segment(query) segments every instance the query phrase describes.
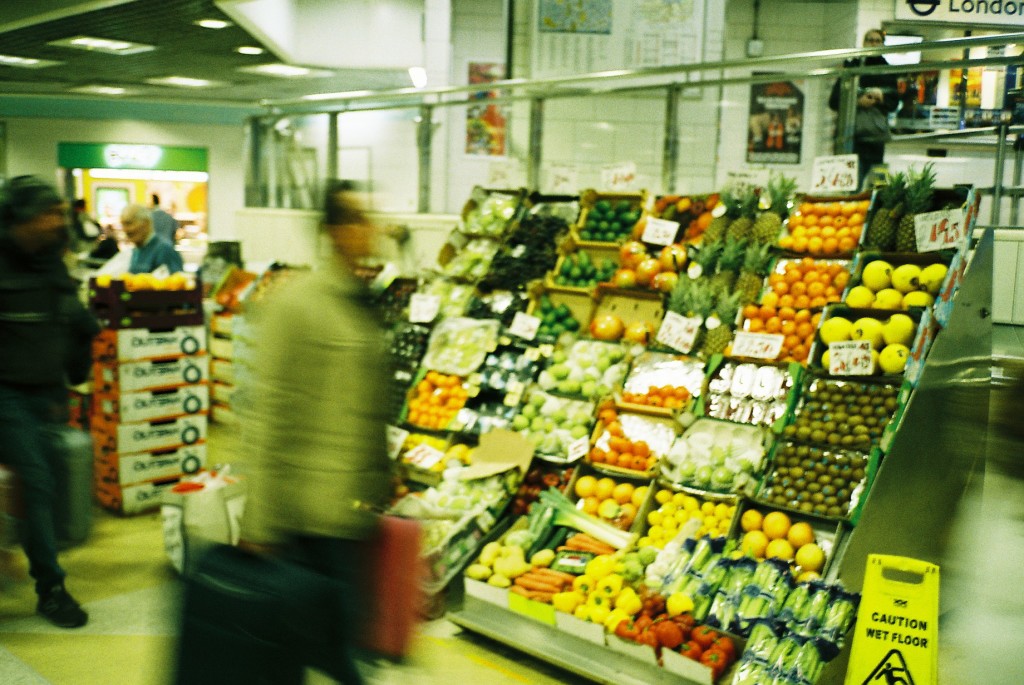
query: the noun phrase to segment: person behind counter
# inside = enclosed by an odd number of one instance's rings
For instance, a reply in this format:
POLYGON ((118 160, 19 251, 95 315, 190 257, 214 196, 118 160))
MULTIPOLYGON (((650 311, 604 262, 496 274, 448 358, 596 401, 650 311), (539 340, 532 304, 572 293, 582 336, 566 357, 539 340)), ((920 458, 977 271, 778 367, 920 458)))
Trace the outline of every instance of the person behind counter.
POLYGON ((154 233, 151 212, 141 205, 132 204, 125 207, 121 215, 122 227, 128 239, 135 245, 129 267, 130 273, 150 273, 162 266, 166 267, 171 274, 183 271, 183 260, 171 244, 154 233))
MULTIPOLYGON (((885 145, 892 138, 888 123, 888 115, 898 108, 898 78, 892 74, 865 74, 860 76, 857 97, 857 109, 854 127, 853 151, 858 157, 859 172, 858 187, 862 186, 865 178, 873 166, 880 164, 884 161, 885 145)), ((888 61, 881 54, 844 60, 844 68, 888 65, 888 61)), ((884 44, 884 32, 879 29, 870 29, 864 34, 863 47, 877 47, 884 44)), ((833 111, 839 111, 841 79, 836 81, 831 92, 828 104, 833 111)))

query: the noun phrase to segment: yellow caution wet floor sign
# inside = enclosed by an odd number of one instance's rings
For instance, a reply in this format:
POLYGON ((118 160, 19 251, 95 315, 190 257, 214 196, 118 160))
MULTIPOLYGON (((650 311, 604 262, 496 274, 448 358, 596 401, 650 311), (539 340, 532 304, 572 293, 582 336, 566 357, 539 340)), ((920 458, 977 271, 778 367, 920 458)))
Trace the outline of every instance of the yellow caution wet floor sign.
POLYGON ((869 554, 845 685, 935 685, 937 681, 939 586, 939 567, 933 564, 903 557, 869 554))

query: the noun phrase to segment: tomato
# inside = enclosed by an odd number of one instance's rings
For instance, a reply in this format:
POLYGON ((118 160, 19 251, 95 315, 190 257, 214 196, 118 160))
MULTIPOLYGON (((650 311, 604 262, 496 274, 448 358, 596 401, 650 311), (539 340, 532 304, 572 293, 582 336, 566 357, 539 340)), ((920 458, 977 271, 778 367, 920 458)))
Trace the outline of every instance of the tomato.
POLYGON ((726 656, 728 661, 733 661, 736 657, 736 650, 735 645, 731 638, 727 636, 721 635, 712 643, 712 649, 716 649, 722 652, 726 656))
POLYGON ((711 649, 702 653, 699 659, 700 663, 712 669, 712 680, 717 680, 724 671, 728 664, 726 657, 722 653, 715 649, 711 649))
POLYGON ((672 617, 672 620, 678 624, 683 628, 684 634, 689 640, 689 636, 696 623, 694 617, 689 613, 683 613, 672 617))
POLYGON ((699 644, 703 650, 709 648, 720 635, 718 632, 709 626, 703 625, 694 628, 691 634, 691 639, 699 644))
POLYGON ((622 620, 617 626, 614 632, 618 637, 629 640, 636 641, 639 636, 640 632, 632 620, 622 620))
POLYGON ((682 644, 679 649, 681 655, 696 661, 699 661, 703 651, 702 647, 695 641, 691 640, 682 644))
POLYGON ((664 647, 671 649, 675 649, 681 645, 684 641, 684 637, 682 629, 679 625, 669 620, 661 620, 652 625, 651 630, 655 632, 659 643, 664 647))
POLYGON ((659 647, 659 642, 655 633, 649 630, 641 632, 637 640, 638 643, 642 644, 646 644, 656 649, 659 647))

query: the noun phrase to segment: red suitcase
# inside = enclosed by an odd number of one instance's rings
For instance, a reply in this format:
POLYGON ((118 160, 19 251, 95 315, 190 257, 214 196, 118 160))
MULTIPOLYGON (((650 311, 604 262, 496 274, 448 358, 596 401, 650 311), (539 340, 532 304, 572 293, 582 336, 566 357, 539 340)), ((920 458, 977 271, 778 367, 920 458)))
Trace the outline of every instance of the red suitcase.
POLYGON ((407 653, 419 614, 422 600, 422 585, 426 577, 426 567, 420 555, 420 525, 416 521, 385 515, 381 520, 379 536, 372 544, 370 575, 372 620, 366 629, 364 648, 383 656, 399 659, 407 653))

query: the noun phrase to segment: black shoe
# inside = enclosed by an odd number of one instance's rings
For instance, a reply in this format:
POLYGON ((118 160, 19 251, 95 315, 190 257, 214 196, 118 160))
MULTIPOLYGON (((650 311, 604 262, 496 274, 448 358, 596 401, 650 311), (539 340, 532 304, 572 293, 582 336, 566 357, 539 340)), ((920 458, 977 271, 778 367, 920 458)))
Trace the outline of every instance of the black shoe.
POLYGON ((58 627, 65 628, 73 628, 80 627, 86 624, 88 620, 88 615, 71 596, 62 585, 56 585, 50 591, 40 594, 36 612, 58 627))

